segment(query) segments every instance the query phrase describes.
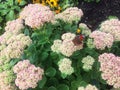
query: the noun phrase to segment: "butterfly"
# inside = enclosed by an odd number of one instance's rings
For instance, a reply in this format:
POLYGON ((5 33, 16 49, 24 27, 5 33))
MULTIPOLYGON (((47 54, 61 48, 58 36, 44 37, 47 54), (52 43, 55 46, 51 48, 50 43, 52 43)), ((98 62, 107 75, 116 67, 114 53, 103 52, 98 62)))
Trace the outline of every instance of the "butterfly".
POLYGON ((74 45, 78 46, 78 45, 82 44, 83 41, 85 37, 83 36, 85 35, 79 34, 81 35, 78 35, 71 41, 75 44, 74 45))

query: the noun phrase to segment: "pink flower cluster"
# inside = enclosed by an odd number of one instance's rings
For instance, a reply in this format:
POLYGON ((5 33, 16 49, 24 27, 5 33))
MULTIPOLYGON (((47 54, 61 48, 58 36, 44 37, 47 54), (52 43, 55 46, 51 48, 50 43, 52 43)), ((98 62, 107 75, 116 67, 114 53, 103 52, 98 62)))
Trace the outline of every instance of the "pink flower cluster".
POLYGON ((120 41, 120 20, 118 19, 109 19, 111 20, 107 20, 103 22, 100 26, 100 30, 104 32, 109 33, 113 35, 115 40, 118 41, 120 41))
POLYGON ((100 31, 94 31, 90 34, 90 38, 93 38, 94 40, 93 44, 94 44, 97 49, 99 49, 104 50, 106 46, 107 47, 110 48, 113 44, 114 40, 113 36, 111 34, 102 32, 100 31))
POLYGON ((55 19, 60 19, 68 23, 72 23, 73 21, 78 22, 81 18, 83 15, 83 14, 82 10, 76 7, 72 7, 68 8, 64 11, 61 13, 55 15, 55 19))
POLYGON ((13 69, 15 71, 13 72, 17 74, 17 77, 15 81, 16 86, 20 87, 19 88, 19 89, 26 90, 29 88, 35 88, 37 85, 38 81, 42 79, 42 76, 44 72, 43 69, 39 68, 41 67, 36 67, 32 64, 30 64, 29 60, 23 60, 25 61, 21 61, 16 64, 13 69))
POLYGON ((25 24, 31 27, 32 28, 39 28, 46 22, 51 22, 54 18, 54 14, 50 9, 49 7, 41 5, 42 4, 28 4, 30 5, 26 6, 25 7, 20 14, 20 18, 24 19, 25 20, 25 24))
POLYGON ((5 28, 5 33, 3 33, 0 37, 0 90, 17 90, 15 86, 14 84, 13 86, 14 79, 15 81, 15 76, 9 63, 10 60, 14 58, 21 58, 19 57, 23 54, 24 48, 32 43, 32 41, 29 36, 25 36, 24 34, 21 34, 22 32, 23 27, 24 29, 23 22, 21 19, 17 19, 17 20, 10 21, 8 22, 6 27, 5 28))
POLYGON ((107 82, 109 85, 113 85, 115 89, 116 88, 120 88, 120 57, 113 55, 115 54, 109 53, 105 53, 99 56, 99 61, 101 65, 100 67, 100 71, 102 71, 102 78, 107 81, 107 82))
POLYGON ((9 32, 8 31, 14 34, 18 34, 21 33, 22 29, 24 29, 23 20, 21 19, 15 19, 17 20, 8 21, 6 25, 5 30, 5 31, 9 32))

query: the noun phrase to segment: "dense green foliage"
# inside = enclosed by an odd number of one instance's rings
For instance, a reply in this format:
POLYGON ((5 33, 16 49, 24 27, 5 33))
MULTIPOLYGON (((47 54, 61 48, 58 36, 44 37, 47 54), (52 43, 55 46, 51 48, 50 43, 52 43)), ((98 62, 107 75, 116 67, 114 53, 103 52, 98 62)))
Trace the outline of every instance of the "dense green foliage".
POLYGON ((19 17, 18 15, 21 10, 22 7, 26 4, 28 3, 24 0, 23 0, 19 3, 18 4, 18 0, 6 0, 2 1, 2 0, 0 2, 0 32, 2 32, 5 25, 7 21, 13 20, 19 17))

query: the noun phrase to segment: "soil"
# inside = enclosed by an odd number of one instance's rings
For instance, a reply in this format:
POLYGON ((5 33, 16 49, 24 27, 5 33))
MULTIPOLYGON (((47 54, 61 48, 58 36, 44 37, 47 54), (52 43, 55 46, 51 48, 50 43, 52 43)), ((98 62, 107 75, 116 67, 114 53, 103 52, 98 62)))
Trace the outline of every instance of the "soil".
POLYGON ((117 16, 120 20, 120 0, 100 0, 100 1, 99 3, 93 2, 91 2, 87 3, 89 2, 84 2, 84 0, 79 0, 79 4, 78 7, 82 9, 84 13, 84 17, 83 15, 81 22, 80 20, 80 24, 82 21, 82 23, 86 23, 88 26, 89 27, 93 30, 97 29, 102 21, 106 20, 109 16, 117 16))

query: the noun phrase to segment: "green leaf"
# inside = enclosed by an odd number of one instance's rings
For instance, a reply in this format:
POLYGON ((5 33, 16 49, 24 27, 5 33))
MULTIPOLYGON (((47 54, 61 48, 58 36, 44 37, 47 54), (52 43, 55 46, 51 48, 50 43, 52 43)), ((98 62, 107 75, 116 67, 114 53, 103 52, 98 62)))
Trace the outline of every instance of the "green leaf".
POLYGON ((1 25, 0 27, 0 31, 2 29, 1 25))
POLYGON ((2 16, 3 16, 7 14, 9 10, 0 10, 1 17, 2 16))
POLYGON ((15 10, 20 11, 21 9, 19 6, 15 6, 15 10))
POLYGON ((116 16, 109 16, 108 19, 118 19, 118 17, 116 16))
POLYGON ((72 25, 68 24, 64 26, 64 30, 68 30, 72 27, 70 26, 72 25))
POLYGON ((24 32, 25 35, 30 35, 30 33, 28 29, 25 29, 24 32))
POLYGON ((99 81, 103 84, 107 84, 105 80, 104 80, 100 77, 99 81))
POLYGON ((47 52, 43 52, 41 55, 40 61, 41 59, 43 61, 47 59, 49 54, 47 52))
POLYGON ((22 0, 19 5, 22 6, 26 4, 27 2, 24 0, 22 0))
POLYGON ((38 36, 39 34, 40 33, 35 33, 37 32, 33 33, 31 37, 34 38, 38 36))
POLYGON ((69 90, 69 87, 67 85, 63 84, 62 84, 58 86, 57 90, 69 90))
POLYGON ((56 69, 52 67, 48 68, 46 71, 46 75, 50 77, 54 77, 56 74, 56 69))
POLYGON ((44 76, 40 82, 39 80, 38 86, 39 84, 39 88, 43 88, 47 80, 48 79, 44 76))
POLYGON ((15 14, 13 10, 11 10, 6 16, 6 20, 9 21, 7 20, 11 20, 15 19, 15 14))
POLYGON ((48 90, 58 90, 54 87, 52 86, 47 89, 48 90))
POLYGON ((4 4, 0 4, 0 9, 5 9, 6 7, 6 5, 4 4))
POLYGON ((7 1, 10 6, 13 6, 14 4, 13 0, 7 0, 7 1))
POLYGON ((78 86, 79 88, 80 82, 81 81, 72 81, 71 84, 71 89, 73 90, 77 90, 78 86))
POLYGON ((58 76, 57 78, 53 77, 49 79, 47 83, 48 86, 55 86, 55 87, 59 85, 58 76))
POLYGON ((0 21, 1 23, 3 19, 1 18, 3 17, 0 17, 0 21))
POLYGON ((13 59, 8 63, 12 66, 13 66, 18 62, 21 60, 19 59, 13 59))
POLYGON ((61 76, 64 80, 67 76, 66 74, 62 73, 61 76))
POLYGON ((85 81, 81 81, 80 83, 80 87, 81 86, 85 87, 87 84, 85 81))

